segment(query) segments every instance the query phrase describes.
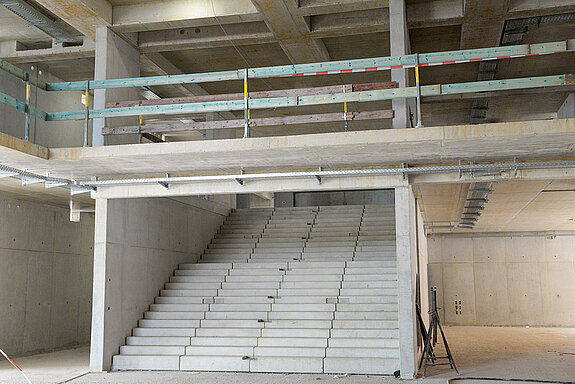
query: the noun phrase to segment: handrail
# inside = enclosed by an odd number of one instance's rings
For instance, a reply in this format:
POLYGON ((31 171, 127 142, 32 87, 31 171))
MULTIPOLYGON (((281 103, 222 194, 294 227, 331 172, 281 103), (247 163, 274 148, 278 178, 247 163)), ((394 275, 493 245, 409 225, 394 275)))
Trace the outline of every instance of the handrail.
MULTIPOLYGON (((306 96, 280 97, 255 99, 250 99, 250 109, 258 109, 329 104, 338 104, 346 102, 364 102, 388 100, 402 98, 413 98, 417 96, 417 87, 387 89, 306 96)), ((421 87, 421 95, 425 97, 443 95, 532 88, 554 86, 570 85, 574 83, 573 75, 554 75, 552 76, 534 77, 449 84, 430 85, 421 87)), ((244 110, 244 100, 229 100, 210 102, 181 104, 95 109, 89 111, 89 118, 99 118, 148 115, 199 113, 240 110, 244 110)), ((47 121, 82 120, 85 116, 85 110, 47 113, 47 121)))
MULTIPOLYGON (((405 55, 407 56, 386 57, 324 62, 294 65, 254 68, 248 69, 248 78, 264 78, 290 76, 321 75, 376 71, 405 68, 412 68, 416 66, 416 55, 405 55)), ((539 44, 528 44, 490 48, 452 51, 418 54, 419 63, 420 67, 463 63, 541 55, 575 51, 575 39, 539 44)), ((90 80, 89 89, 102 89, 132 87, 182 84, 236 80, 244 80, 244 68, 239 70, 191 74, 100 80, 90 80)), ((48 83, 46 87, 48 91, 84 90, 86 86, 86 81, 48 83)))

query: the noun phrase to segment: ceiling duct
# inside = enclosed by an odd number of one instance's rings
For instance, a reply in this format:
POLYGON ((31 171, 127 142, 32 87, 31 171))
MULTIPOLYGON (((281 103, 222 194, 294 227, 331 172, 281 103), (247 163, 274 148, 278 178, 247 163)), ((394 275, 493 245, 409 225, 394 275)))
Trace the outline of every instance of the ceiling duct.
POLYGON ((468 190, 460 220, 460 221, 456 228, 473 229, 486 204, 488 201, 488 197, 492 192, 493 182, 477 182, 471 184, 468 190))
POLYGON ((77 42, 82 40, 81 38, 73 29, 62 22, 57 21, 50 17, 23 0, 0 0, 0 4, 24 20, 30 25, 34 26, 41 30, 58 42, 77 42))

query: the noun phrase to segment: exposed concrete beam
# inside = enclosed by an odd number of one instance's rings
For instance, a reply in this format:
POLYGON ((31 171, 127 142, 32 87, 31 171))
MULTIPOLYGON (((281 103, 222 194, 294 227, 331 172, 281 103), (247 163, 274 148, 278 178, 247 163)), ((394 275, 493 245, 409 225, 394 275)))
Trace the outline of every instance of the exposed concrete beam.
POLYGON ((575 11, 575 0, 509 0, 509 18, 529 17, 535 15, 540 16, 571 12, 575 11))
POLYGON ((314 0, 299 0, 298 12, 304 16, 308 16, 324 14, 331 14, 343 12, 356 11, 371 9, 384 8, 388 7, 389 1, 387 0, 342 0, 336 1, 314 0))
POLYGON ((323 61, 329 61, 330 59, 327 49, 321 40, 315 39, 309 36, 309 26, 307 21, 297 13, 297 3, 292 1, 251 0, 255 6, 264 17, 264 21, 277 39, 285 53, 293 64, 323 61))
POLYGON ((409 28, 422 28, 447 25, 454 25, 461 24, 463 20, 464 10, 464 0, 433 0, 431 1, 419 2, 406 4, 407 10, 407 18, 409 28))
POLYGON ((465 3, 461 40, 461 49, 470 49, 492 47, 499 46, 506 19, 508 16, 508 11, 510 0, 466 0, 465 3))
POLYGON ((45 49, 21 50, 17 49, 18 43, 15 41, 10 41, 0 42, 0 55, 3 59, 12 63, 25 63, 43 61, 41 62, 95 57, 95 44, 90 38, 85 38, 82 45, 78 46, 69 46, 65 47, 61 44, 55 44, 50 48, 45 49))
POLYGON ((277 41, 273 34, 267 27, 263 21, 246 23, 199 27, 194 28, 172 29, 160 31, 139 32, 139 47, 141 52, 154 52, 208 48, 223 46, 258 44, 277 41))
MULTIPOLYGON (((184 74, 181 70, 169 61, 165 56, 160 53, 147 53, 141 55, 141 60, 147 61, 149 65, 153 67, 159 75, 173 75, 184 74)), ((177 88, 186 96, 199 96, 208 95, 208 92, 198 84, 190 83, 192 84, 187 84, 177 85, 177 88)), ((236 117, 230 112, 224 111, 217 114, 223 119, 235 119, 236 117)))
POLYGON ((273 192, 284 192, 304 190, 309 191, 320 191, 366 189, 379 189, 390 188, 408 185, 401 175, 387 175, 381 176, 335 177, 323 178, 321 184, 317 182, 315 178, 291 179, 246 181, 242 186, 235 181, 225 182, 201 182, 186 184, 169 184, 168 190, 160 185, 109 186, 99 187, 97 192, 93 193, 92 197, 97 199, 149 197, 213 194, 227 194, 273 192))
POLYGON ((105 0, 34 0, 40 4, 60 18, 85 35, 95 40, 96 32, 96 27, 101 26, 111 26, 113 9, 111 4, 105 0))
POLYGON ((113 19, 114 29, 121 32, 131 32, 204 26, 211 25, 259 21, 263 19, 250 0, 170 0, 172 1, 150 2, 118 6, 114 7, 114 15, 113 19))

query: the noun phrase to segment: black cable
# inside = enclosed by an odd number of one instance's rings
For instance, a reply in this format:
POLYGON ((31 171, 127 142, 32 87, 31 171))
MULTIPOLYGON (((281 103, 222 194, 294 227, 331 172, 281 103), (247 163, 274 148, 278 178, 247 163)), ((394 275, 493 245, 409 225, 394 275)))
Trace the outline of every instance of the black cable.
POLYGON ((474 377, 456 377, 447 380, 447 383, 449 384, 454 381, 470 380, 483 381, 491 381, 514 382, 532 382, 536 383, 555 384, 575 384, 575 381, 561 381, 549 380, 527 379, 521 379, 513 378, 509 379, 499 378, 474 377))

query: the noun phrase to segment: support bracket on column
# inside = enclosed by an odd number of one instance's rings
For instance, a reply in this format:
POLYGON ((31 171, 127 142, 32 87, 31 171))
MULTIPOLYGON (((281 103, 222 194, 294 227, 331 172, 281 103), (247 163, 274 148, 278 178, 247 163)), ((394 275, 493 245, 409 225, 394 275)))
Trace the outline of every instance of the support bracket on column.
MULTIPOLYGON (((239 185, 243 186, 244 184, 244 180, 241 178, 235 178, 235 180, 239 185)), ((244 174, 244 171, 242 170, 241 169, 240 174, 244 174)))
MULTIPOLYGON (((317 179, 318 184, 322 184, 322 177, 318 175, 315 175, 316 181, 317 179)), ((319 167, 319 172, 322 172, 322 167, 319 167)))
MULTIPOLYGON (((167 182, 159 181, 158 184, 159 184, 166 189, 169 189, 169 183, 167 182)), ((168 173, 166 173, 166 178, 169 178, 170 177, 168 173)))

